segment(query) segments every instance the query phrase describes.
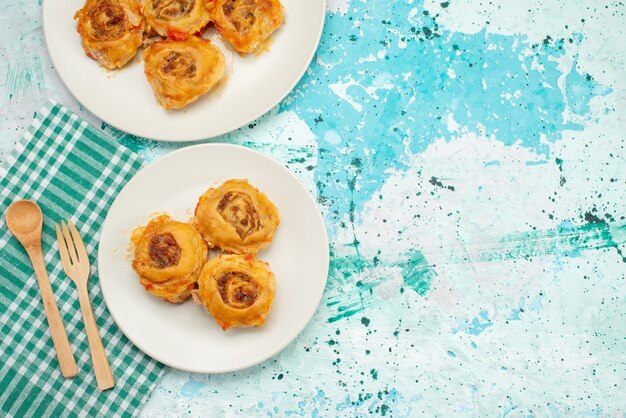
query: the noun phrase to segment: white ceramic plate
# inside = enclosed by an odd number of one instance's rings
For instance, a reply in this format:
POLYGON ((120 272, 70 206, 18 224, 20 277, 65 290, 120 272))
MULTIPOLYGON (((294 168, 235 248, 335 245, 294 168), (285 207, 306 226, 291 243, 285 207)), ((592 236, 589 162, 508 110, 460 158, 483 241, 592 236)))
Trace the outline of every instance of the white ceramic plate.
POLYGON ((315 202, 309 193, 289 170, 263 154, 243 147, 223 144, 204 144, 185 148, 167 155, 143 169, 125 186, 111 206, 101 233, 98 257, 100 281, 106 304, 119 327, 137 347, 153 358, 172 367, 193 372, 216 373, 239 370, 266 360, 283 349, 303 330, 317 308, 326 283, 329 262, 328 241, 324 224, 315 202), (180 220, 189 220, 199 196, 207 189, 231 178, 246 178, 267 195, 280 211, 281 221, 272 243, 257 254, 257 258, 268 262, 276 277, 276 293, 274 302, 264 327, 222 330, 205 310, 191 300, 179 305, 163 302, 145 292, 131 266, 129 243, 131 232, 135 227, 145 224, 155 212, 165 212, 180 220))
POLYGON ((69 90, 87 109, 106 122, 122 130, 141 137, 167 141, 191 141, 209 138, 224 134, 245 125, 264 114, 281 101, 293 88, 307 69, 319 42, 324 22, 325 0, 281 0, 285 8, 285 24, 272 35, 269 51, 242 57, 223 41, 214 28, 210 28, 205 35, 213 40, 222 50, 227 58, 229 77, 226 83, 183 110, 166 111, 157 104, 150 86, 144 74, 141 53, 122 69, 109 73, 95 61, 87 57, 82 49, 73 14, 84 5, 84 0, 43 0, 43 25, 46 44, 53 63, 59 75, 69 90))

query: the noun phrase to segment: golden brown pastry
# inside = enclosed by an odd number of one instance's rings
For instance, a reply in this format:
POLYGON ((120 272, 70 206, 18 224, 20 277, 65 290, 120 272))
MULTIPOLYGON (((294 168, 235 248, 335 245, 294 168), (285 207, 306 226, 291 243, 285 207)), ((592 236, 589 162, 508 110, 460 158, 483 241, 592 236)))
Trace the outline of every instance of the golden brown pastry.
POLYGON ((142 39, 144 28, 144 20, 134 0, 87 0, 82 9, 77 11, 73 19, 78 19, 77 30, 81 37, 83 49, 88 56, 100 62, 105 68, 112 70, 123 66, 136 55, 137 50, 142 44, 142 39))
POLYGON ((164 41, 152 43, 144 52, 144 59, 145 73, 151 85, 158 103, 166 109, 180 109, 193 102, 206 93, 224 77, 226 61, 220 50, 209 41, 195 36, 192 36, 183 41, 164 41))
POLYGON ((207 259, 207 246, 198 231, 190 224, 176 221, 164 214, 150 221, 146 227, 136 229, 133 233, 132 240, 135 247, 135 253, 132 265, 146 291, 168 302, 179 303, 187 299, 194 288, 202 268, 207 259))
POLYGON ((194 300, 199 304, 203 305, 221 327, 226 330, 232 327, 247 327, 264 325, 267 315, 271 308, 275 293, 275 278, 267 263, 257 260, 251 255, 221 255, 210 260, 202 270, 198 283, 198 290, 193 292, 194 300))
POLYGON ((210 20, 209 11, 205 0, 142 0, 143 12, 148 27, 160 35, 176 40, 184 40, 190 35, 195 34, 204 28, 210 20))
POLYGON ((254 254, 259 250, 269 245, 280 220, 278 209, 264 194, 244 180, 233 179, 227 181, 217 188, 211 188, 200 197, 195 210, 194 224, 210 246, 219 248, 226 252, 242 254, 254 254))
POLYGON ((282 4, 277 0, 214 0, 210 5, 211 11, 211 19, 219 32, 236 50, 242 53, 249 53, 255 50, 277 29, 284 23, 284 10, 282 4))

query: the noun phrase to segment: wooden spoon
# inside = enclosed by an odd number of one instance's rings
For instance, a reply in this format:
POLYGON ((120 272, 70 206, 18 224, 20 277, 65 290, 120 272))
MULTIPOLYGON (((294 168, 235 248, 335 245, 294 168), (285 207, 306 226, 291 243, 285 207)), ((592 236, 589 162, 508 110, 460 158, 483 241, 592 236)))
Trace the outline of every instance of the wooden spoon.
POLYGON ((43 258, 41 244, 41 235, 43 219, 41 208, 34 202, 29 200, 19 200, 12 203, 6 211, 6 222, 9 229, 20 242, 30 257, 39 285, 46 315, 62 374, 66 378, 75 377, 78 371, 70 344, 50 285, 43 258))

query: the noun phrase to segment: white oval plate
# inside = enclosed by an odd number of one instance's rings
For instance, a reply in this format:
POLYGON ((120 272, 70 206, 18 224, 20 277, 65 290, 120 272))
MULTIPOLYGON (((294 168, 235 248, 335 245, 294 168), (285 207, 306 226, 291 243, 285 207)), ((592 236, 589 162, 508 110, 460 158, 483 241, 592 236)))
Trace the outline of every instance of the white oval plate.
POLYGON ((261 153, 239 146, 219 144, 204 144, 185 148, 169 154, 141 170, 122 190, 110 208, 101 233, 98 256, 98 264, 101 287, 108 308, 119 327, 136 346, 151 357, 172 367, 192 372, 217 373, 239 370, 260 363, 282 350, 302 331, 316 310, 326 284, 329 260, 328 240, 323 220, 315 202, 307 190, 288 169, 261 153), (281 221, 272 243, 258 253, 257 258, 269 262, 276 279, 276 296, 265 326, 254 328, 235 328, 224 332, 204 309, 190 300, 178 305, 166 303, 145 292, 132 268, 129 241, 133 229, 146 223, 154 213, 165 212, 180 220, 190 220, 199 196, 211 186, 218 185, 231 178, 246 178, 267 195, 280 211, 281 221))
POLYGON ((285 8, 285 23, 272 35, 268 51, 257 56, 251 54, 243 58, 224 42, 214 28, 210 28, 205 36, 211 38, 221 49, 227 58, 229 78, 226 82, 182 110, 166 111, 158 105, 143 71, 143 63, 140 50, 137 57, 120 70, 108 72, 95 61, 87 57, 83 51, 73 16, 84 4, 84 0, 43 0, 43 26, 46 45, 55 68, 68 89, 80 103, 102 120, 122 130, 137 136, 166 141, 189 141, 205 139, 225 134, 247 124, 264 114, 281 101, 293 88, 305 72, 316 50, 324 24, 325 0, 281 0, 285 8))

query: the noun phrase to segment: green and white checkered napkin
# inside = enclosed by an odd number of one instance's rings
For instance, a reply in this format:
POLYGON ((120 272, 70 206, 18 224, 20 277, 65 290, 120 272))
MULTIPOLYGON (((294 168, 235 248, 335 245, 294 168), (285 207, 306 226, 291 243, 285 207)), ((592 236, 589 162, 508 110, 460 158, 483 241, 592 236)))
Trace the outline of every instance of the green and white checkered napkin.
POLYGON ((126 338, 114 322, 106 307, 101 293, 97 269, 97 251, 100 230, 109 208, 119 191, 143 164, 141 158, 107 137, 59 104, 50 101, 35 118, 34 122, 0 171, 0 214, 0 312, 1 316, 0 377, 0 415, 12 417, 61 417, 134 416, 148 397, 164 367, 141 352, 126 338), (35 277, 26 253, 8 230, 3 218, 7 208, 15 199, 33 199, 41 206, 44 216, 42 247, 47 269, 55 296, 80 373, 73 379, 62 378, 35 277), (100 332, 116 381, 115 388, 101 393, 97 388, 75 286, 64 274, 58 252, 54 223, 67 218, 72 219, 81 233, 91 259, 90 295, 100 332))

